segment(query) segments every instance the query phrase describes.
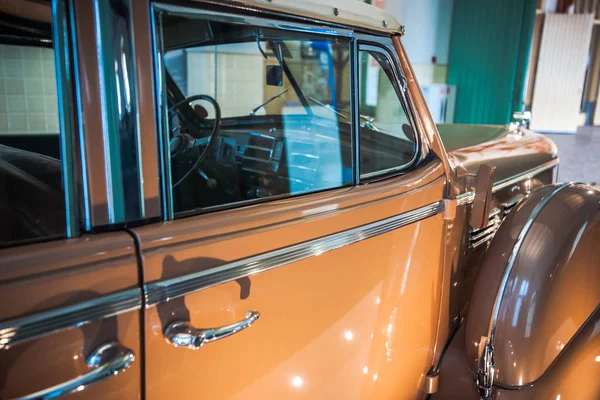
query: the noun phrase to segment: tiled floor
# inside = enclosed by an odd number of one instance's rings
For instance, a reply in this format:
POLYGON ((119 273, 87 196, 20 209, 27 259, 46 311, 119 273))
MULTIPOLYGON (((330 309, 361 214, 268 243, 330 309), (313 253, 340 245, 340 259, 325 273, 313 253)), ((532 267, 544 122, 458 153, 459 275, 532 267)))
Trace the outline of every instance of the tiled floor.
POLYGON ((596 127, 580 127, 576 134, 548 134, 546 135, 554 141, 558 147, 558 152, 560 161, 558 181, 572 181, 590 183, 600 183, 600 127, 596 127))

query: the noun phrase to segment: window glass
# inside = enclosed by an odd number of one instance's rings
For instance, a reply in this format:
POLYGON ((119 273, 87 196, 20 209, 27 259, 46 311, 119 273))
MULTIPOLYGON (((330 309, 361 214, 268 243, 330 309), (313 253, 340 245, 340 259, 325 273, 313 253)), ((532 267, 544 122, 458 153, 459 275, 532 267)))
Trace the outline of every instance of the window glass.
POLYGON ((359 51, 360 102, 359 106, 360 118, 360 171, 361 177, 368 177, 373 175, 392 172, 402 168, 412 161, 416 153, 416 141, 414 131, 397 91, 397 86, 392 83, 396 78, 393 73, 393 68, 389 60, 383 53, 375 51, 359 51))
MULTIPOLYGON (((34 240, 65 236, 66 226, 60 155, 58 109, 54 52, 52 48, 50 2, 39 2, 37 20, 26 19, 26 15, 1 14, 0 23, 7 28, 0 37, 0 247, 34 240)), ((13 12, 27 11, 16 6, 13 12)))
POLYGON ((334 38, 181 17, 167 16, 162 20, 168 110, 166 114, 170 146, 172 192, 175 213, 234 204, 267 198, 294 195, 351 185, 353 175, 350 115, 350 84, 349 41, 334 38))

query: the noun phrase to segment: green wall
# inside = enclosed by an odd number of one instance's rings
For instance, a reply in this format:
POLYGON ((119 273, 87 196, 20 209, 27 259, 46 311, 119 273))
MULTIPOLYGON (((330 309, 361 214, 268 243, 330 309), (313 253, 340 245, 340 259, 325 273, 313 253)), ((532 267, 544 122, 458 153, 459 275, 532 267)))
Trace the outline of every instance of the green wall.
POLYGON ((448 83, 457 87, 455 123, 505 124, 509 122, 513 112, 521 109, 525 79, 535 19, 535 0, 454 0, 453 14, 448 73, 448 83))

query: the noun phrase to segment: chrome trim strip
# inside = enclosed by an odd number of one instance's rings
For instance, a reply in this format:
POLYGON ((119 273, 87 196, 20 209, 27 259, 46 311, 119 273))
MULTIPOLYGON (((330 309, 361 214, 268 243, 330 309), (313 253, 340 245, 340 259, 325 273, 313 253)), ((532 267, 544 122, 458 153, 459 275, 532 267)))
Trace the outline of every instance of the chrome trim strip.
MULTIPOLYGON (((73 71, 75 115, 78 122, 75 128, 74 133, 77 137, 78 148, 76 150, 81 171, 77 173, 81 175, 81 197, 80 201, 84 201, 81 207, 82 217, 82 228, 86 230, 90 230, 92 226, 92 199, 88 174, 88 160, 86 148, 86 137, 84 133, 84 115, 83 84, 82 74, 85 78, 85 74, 81 70, 80 58, 77 37, 82 33, 77 31, 77 14, 74 9, 74 5, 72 3, 68 9, 69 13, 71 50, 73 58, 73 71)), ((89 92, 89 85, 86 90, 89 92)), ((88 86, 89 82, 85 82, 88 86)))
MULTIPOLYGON (((499 226, 496 222, 486 228, 482 231, 475 234, 472 233, 472 235, 469 239, 470 242, 475 242, 484 237, 486 237, 491 238, 499 226)), ((472 246, 475 247, 475 245, 472 246)))
POLYGON ((560 159, 556 158, 539 166, 531 169, 515 176, 507 178, 495 183, 493 187, 493 192, 499 191, 520 181, 526 179, 530 179, 542 172, 543 172, 556 166, 559 164, 559 160, 560 159))
POLYGON ((130 311, 140 309, 142 305, 141 290, 136 288, 115 293, 84 302, 61 308, 0 322, 0 350, 8 348, 22 342, 67 329, 79 327, 88 323, 110 317, 130 311))
POLYGON ((543 209, 550 200, 554 196, 560 191, 572 185, 572 183, 566 183, 555 187, 544 196, 532 211, 520 232, 515 245, 509 257, 506 270, 501 281, 500 287, 496 295, 495 301, 492 310, 492 314, 488 331, 488 343, 493 346, 496 327, 500 309, 501 301, 507 286, 508 280, 521 247, 533 223, 543 209))
POLYGON ((159 142, 157 134, 156 113, 156 105, 154 89, 155 70, 153 64, 154 60, 151 7, 144 1, 131 1, 133 55, 135 66, 137 101, 138 142, 140 163, 140 181, 142 185, 142 194, 144 201, 144 218, 161 217, 161 198, 159 157, 159 142))
POLYGON ((150 307, 163 302, 244 277, 256 274, 315 256, 380 235, 387 233, 413 223, 436 215, 444 211, 444 203, 440 201, 399 215, 344 231, 255 256, 227 263, 218 267, 162 281, 154 281, 145 286, 146 307, 150 307))
POLYGON ((73 58, 69 35, 69 16, 65 1, 53 1, 52 6, 52 13, 53 45, 55 65, 58 103, 60 148, 66 217, 66 237, 75 237, 79 235, 79 205, 78 193, 76 185, 77 175, 75 171, 76 151, 77 141, 75 137, 77 133, 74 115, 74 105, 76 101, 71 93, 74 86, 73 65, 73 58))
POLYGON ((495 230, 494 232, 490 233, 490 235, 481 239, 478 241, 469 245, 469 249, 473 249, 478 247, 492 240, 495 234, 495 230))
POLYGON ((472 203, 474 200, 474 196, 475 196, 474 192, 468 192, 460 194, 456 198, 457 202, 457 206, 460 206, 472 203))
POLYGON ((152 44, 153 62, 154 92, 156 115, 156 120, 159 161, 159 178, 162 200, 161 204, 162 208, 163 219, 168 220, 174 219, 174 209, 173 202, 171 164, 169 149, 169 139, 167 121, 167 90, 165 77, 165 67, 162 61, 164 53, 164 49, 162 29, 162 18, 156 4, 152 2, 150 11, 151 19, 151 31, 153 40, 152 44))
MULTIPOLYGON (((539 166, 513 176, 503 179, 493 184, 492 192, 494 193, 514 184, 526 179, 530 179, 539 174, 558 165, 560 160, 556 158, 539 166)), ((459 206, 472 203, 474 199, 474 192, 470 191, 457 196, 457 205, 459 206)))
MULTIPOLYGON (((145 218, 144 179, 142 175, 141 146, 139 135, 137 77, 131 8, 132 0, 110 2, 99 0, 72 0, 74 31, 71 38, 76 49, 74 57, 77 78, 78 124, 82 154, 83 194, 86 230, 109 225, 141 220, 145 218)), ((151 181, 151 177, 146 177, 146 181, 151 181)))
POLYGON ((19 398, 14 398, 11 400, 43 400, 54 399, 76 393, 80 392, 95 384, 125 371, 132 364, 135 359, 135 355, 133 351, 123 346, 116 342, 107 342, 95 349, 87 358, 87 365, 92 370, 75 378, 60 383, 56 385, 19 398))
MULTIPOLYGON (((410 126, 413 129, 415 138, 413 154, 409 161, 401 165, 385 169, 362 174, 360 172, 360 163, 357 164, 359 171, 359 181, 379 177, 388 174, 402 171, 407 169, 416 164, 423 155, 419 150, 422 145, 424 135, 416 122, 414 117, 410 110, 410 103, 406 90, 402 87, 401 82, 406 82, 406 77, 400 65, 394 61, 392 56, 395 50, 385 45, 385 43, 379 43, 376 45, 367 43, 372 43, 373 39, 369 37, 357 36, 358 47, 358 51, 356 55, 357 64, 360 56, 361 52, 382 54, 389 64, 389 72, 371 53, 371 57, 375 59, 383 71, 387 73, 391 72, 394 78, 387 76, 390 82, 394 88, 398 99, 406 116, 409 120, 410 126)), ((356 125, 356 131, 360 132, 360 110, 356 109, 359 119, 356 125)), ((358 143, 356 148, 358 153, 360 150, 360 143, 358 143)), ((360 82, 360 67, 357 65, 358 72, 360 82)))
POLYGON ((314 33, 335 36, 353 37, 354 33, 352 29, 327 26, 324 25, 318 26, 292 22, 286 22, 273 19, 252 16, 228 12, 213 11, 205 8, 198 8, 158 3, 153 4, 155 10, 167 12, 170 15, 201 17, 203 20, 228 22, 233 23, 238 23, 260 27, 279 29, 308 33, 314 33))
POLYGON ((109 224, 119 223, 143 219, 145 215, 143 192, 143 184, 139 135, 137 87, 134 42, 132 27, 131 0, 121 0, 117 3, 94 0, 94 21, 95 25, 100 91, 100 109, 102 113, 102 135, 104 143, 105 173, 106 177, 109 224))

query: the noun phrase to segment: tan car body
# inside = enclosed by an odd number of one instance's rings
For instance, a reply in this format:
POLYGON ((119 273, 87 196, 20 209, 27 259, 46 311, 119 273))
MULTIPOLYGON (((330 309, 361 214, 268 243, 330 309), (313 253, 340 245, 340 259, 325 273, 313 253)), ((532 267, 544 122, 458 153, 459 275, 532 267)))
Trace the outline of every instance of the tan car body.
MULTIPOLYGON (((503 398, 598 398, 600 387, 600 336, 598 332, 600 289, 598 242, 599 192, 585 185, 555 185, 558 158, 552 141, 521 128, 499 130, 493 139, 446 150, 401 44, 402 27, 387 14, 361 4, 346 8, 283 0, 185 1, 186 12, 283 22, 308 29, 325 27, 350 31, 359 39, 380 40, 395 58, 395 67, 406 80, 406 97, 424 157, 412 170, 391 177, 354 186, 175 219, 165 211, 165 180, 161 167, 165 142, 159 136, 162 112, 158 92, 154 12, 167 12, 154 2, 130 0, 113 26, 102 26, 111 11, 102 1, 54 1, 55 38, 59 72, 59 90, 68 104, 62 113, 63 146, 74 146, 65 156, 63 174, 74 182, 66 201, 72 213, 69 238, 0 249, 0 398, 48 398, 53 393, 69 393, 73 399, 171 399, 203 397, 248 399, 339 398, 393 399, 498 397, 503 398), (135 159, 137 198, 115 199, 114 161, 120 159, 104 142, 114 133, 131 133, 139 140, 135 159), (132 107, 124 111, 107 99, 102 63, 114 56, 113 51, 130 61, 132 107), (472 175, 484 164, 496 165, 488 224, 482 229, 470 229, 469 222, 476 197, 472 175), (199 346, 175 347, 168 329, 180 321, 189 327, 188 334, 245 321, 252 311, 261 313, 229 337, 199 346), (65 382, 75 381, 95 370, 87 357, 106 343, 117 348, 126 359, 102 378, 63 390, 65 382), (138 125, 116 124, 111 127, 106 116, 135 117, 138 125), (119 48, 98 46, 113 36, 122 38, 119 48), (483 384, 488 366, 495 367, 489 388, 483 384), (493 353, 491 364, 480 364, 485 351, 493 353), (518 280, 530 282, 527 289, 519 291, 518 280)), ((48 20, 50 9, 16 7, 0 1, 3 11, 35 20, 48 20)), ((125 172, 117 171, 122 186, 130 183, 125 172)), ((124 80, 123 70, 110 77, 124 80)))

